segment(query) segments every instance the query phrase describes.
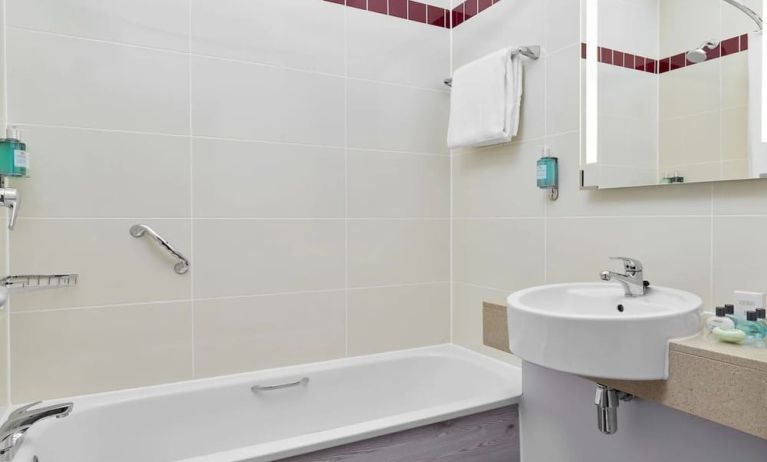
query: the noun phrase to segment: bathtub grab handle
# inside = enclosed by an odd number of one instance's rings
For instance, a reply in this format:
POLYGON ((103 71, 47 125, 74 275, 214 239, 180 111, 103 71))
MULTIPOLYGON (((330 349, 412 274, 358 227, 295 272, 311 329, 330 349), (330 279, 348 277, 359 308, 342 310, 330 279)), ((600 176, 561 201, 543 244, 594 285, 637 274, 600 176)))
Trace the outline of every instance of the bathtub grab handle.
POLYGON ((283 384, 266 386, 264 385, 255 385, 251 387, 251 391, 255 393, 266 391, 272 391, 277 390, 299 386, 306 385, 310 382, 308 377, 304 377, 297 381, 283 384))

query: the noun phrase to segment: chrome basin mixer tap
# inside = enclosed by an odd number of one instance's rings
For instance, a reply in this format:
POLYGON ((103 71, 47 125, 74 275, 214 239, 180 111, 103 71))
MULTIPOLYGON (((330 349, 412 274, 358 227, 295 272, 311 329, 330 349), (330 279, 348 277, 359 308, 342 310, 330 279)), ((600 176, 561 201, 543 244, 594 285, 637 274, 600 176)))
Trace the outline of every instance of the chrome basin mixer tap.
POLYGON ((644 296, 649 285, 644 279, 643 270, 643 266, 641 262, 635 259, 626 257, 611 257, 612 260, 619 260, 623 262, 624 266, 625 274, 616 273, 611 271, 603 271, 600 276, 602 280, 607 281, 615 280, 621 283, 624 288, 625 294, 628 297, 644 296))
POLYGON ((51 417, 62 418, 68 416, 71 412, 73 408, 73 402, 52 405, 36 409, 31 409, 42 402, 36 402, 31 404, 23 406, 11 412, 7 419, 0 427, 0 462, 11 461, 22 442, 23 437, 26 431, 39 421, 51 417))

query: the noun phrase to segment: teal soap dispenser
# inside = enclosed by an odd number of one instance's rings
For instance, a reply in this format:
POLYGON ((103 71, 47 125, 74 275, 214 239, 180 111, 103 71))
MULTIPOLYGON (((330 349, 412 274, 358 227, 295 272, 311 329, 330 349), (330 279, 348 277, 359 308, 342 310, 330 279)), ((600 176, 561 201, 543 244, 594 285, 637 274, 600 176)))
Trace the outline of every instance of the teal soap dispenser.
POLYGON ((29 168, 29 157, 26 148, 26 144, 20 140, 20 131, 15 127, 12 126, 7 128, 5 138, 0 139, 0 176, 7 177, 27 177, 29 168))
POLYGON ((558 183, 559 172, 558 171, 558 158, 551 155, 550 148, 544 147, 542 151, 542 155, 537 164, 537 188, 550 190, 550 200, 556 200, 559 194, 558 183))

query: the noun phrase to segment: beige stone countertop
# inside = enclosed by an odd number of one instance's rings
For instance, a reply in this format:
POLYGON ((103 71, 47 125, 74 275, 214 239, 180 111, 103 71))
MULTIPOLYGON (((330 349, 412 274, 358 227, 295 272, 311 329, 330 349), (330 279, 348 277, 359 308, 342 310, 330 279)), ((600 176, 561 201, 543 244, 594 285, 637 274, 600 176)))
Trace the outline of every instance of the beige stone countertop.
MULTIPOLYGON (((758 348, 741 345, 730 344, 707 338, 702 334, 688 339, 672 341, 670 345, 671 350, 689 354, 727 363, 742 367, 746 367, 767 373, 767 348, 758 348)), ((767 393, 767 384, 765 384, 765 393, 767 393)))

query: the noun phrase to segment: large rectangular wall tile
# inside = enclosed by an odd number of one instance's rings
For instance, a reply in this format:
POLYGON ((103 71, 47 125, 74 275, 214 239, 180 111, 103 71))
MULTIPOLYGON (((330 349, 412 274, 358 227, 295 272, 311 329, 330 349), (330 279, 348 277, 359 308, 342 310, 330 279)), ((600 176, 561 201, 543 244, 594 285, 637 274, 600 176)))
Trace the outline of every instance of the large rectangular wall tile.
POLYGON ((206 218, 215 217, 289 217, 293 218, 310 217, 344 217, 345 152, 340 148, 316 147, 270 143, 204 139, 193 139, 193 168, 194 216, 206 218))
POLYGON ((203 136, 327 145, 344 145, 344 80, 338 77, 217 59, 195 57, 192 61, 192 90, 193 134, 203 136))
POLYGON ((713 274, 715 282, 713 302, 719 305, 733 302, 735 290, 767 292, 767 269, 762 263, 767 256, 767 249, 759 243, 767 230, 767 216, 757 217, 714 217, 713 274))
MULTIPOLYGON (((452 341, 457 344, 508 361, 518 363, 519 359, 513 356, 484 345, 483 320, 483 303, 488 302, 505 306, 507 298, 510 292, 491 289, 478 286, 456 283, 453 286, 453 308, 452 341)), ((500 328, 508 328, 504 326, 496 326, 500 328)))
POLYGON ((9 114, 10 122, 184 134, 188 132, 189 116, 188 55, 50 35, 20 30, 9 29, 7 34, 9 114))
POLYGON ((620 217, 612 218, 553 219, 549 221, 547 237, 547 279, 549 283, 589 281, 598 281, 600 272, 608 269, 620 270, 619 263, 607 259, 612 256, 628 256, 636 258, 645 265, 645 278, 653 284, 690 291, 701 297, 705 303, 710 301, 711 276, 710 272, 711 222, 709 217, 660 217, 650 218, 620 217))
POLYGON ((107 218, 142 217, 175 218, 190 216, 190 141, 182 137, 46 127, 22 127, 22 137, 30 149, 33 169, 29 178, 15 182, 23 199, 23 217, 90 217, 107 218), (61 200, 64 190, 69 199, 61 200))
POLYGON ((538 189, 531 172, 535 171, 541 147, 539 142, 509 144, 466 151, 454 154, 453 161, 453 208, 455 217, 543 217, 546 193, 538 189))
POLYGON ((364 81, 350 80, 348 84, 348 142, 350 147, 438 154, 447 153, 446 141, 449 101, 448 93, 364 81))
POLYGON ((513 291, 527 287, 538 285, 544 283, 544 219, 458 219, 454 221, 453 242, 454 281, 513 291))
POLYGON ((450 278, 449 263, 450 233, 450 224, 448 220, 354 220, 348 224, 348 267, 350 287, 363 287, 419 283, 447 282, 450 278))
POLYGON ((153 47, 186 51, 188 47, 189 23, 189 7, 188 0, 112 0, 108 1, 94 0, 9 0, 5 3, 8 11, 8 25, 47 32, 153 47))
POLYGON ((449 283, 355 290, 349 291, 349 354, 354 355, 367 354, 450 342, 450 298, 449 283))
POLYGON ((14 402, 25 402, 149 385, 192 378, 192 317, 191 302, 177 303, 24 313, 11 315, 12 386, 14 402))
POLYGON ((672 187, 651 187, 596 190, 580 190, 580 149, 579 140, 580 136, 578 132, 547 138, 545 143, 552 148, 552 154, 559 157, 560 179, 560 196, 558 200, 547 204, 547 212, 549 216, 559 217, 566 216, 626 216, 667 215, 671 216, 688 215, 701 215, 710 213, 711 184, 689 184, 672 187))
POLYGON ((427 27, 414 21, 399 21, 389 17, 351 8, 348 12, 347 29, 348 39, 349 77, 396 83, 447 91, 443 81, 450 73, 449 35, 443 28, 427 27))
POLYGON ((350 151, 348 159, 348 212, 350 217, 360 218, 373 217, 387 217, 402 218, 406 217, 445 218, 450 217, 450 160, 447 156, 406 154, 376 151, 350 151))
POLYGON ((577 130, 580 128, 580 100, 579 96, 580 86, 580 58, 581 48, 579 44, 561 50, 552 54, 547 57, 546 103, 546 131, 548 135, 577 130))
POLYGON ((238 59, 293 68, 340 74, 344 72, 344 11, 324 1, 308 0, 293 0, 276 3, 272 0, 221 0, 213 2, 206 0, 192 0, 192 53, 238 59))
POLYGON ((345 301, 344 292, 335 292, 313 293, 195 301, 195 370, 198 377, 227 374, 337 358, 345 354, 345 301))
POLYGON ((767 182, 762 179, 757 180, 730 182, 724 182, 713 185, 714 207, 714 215, 767 215, 767 201, 761 200, 767 193, 767 182))
MULTIPOLYGON (((176 261, 148 237, 137 239, 129 234, 130 226, 140 222, 152 227, 187 256, 191 255, 190 220, 84 219, 19 219, 11 239, 10 269, 17 274, 38 274, 79 273, 80 279, 76 287, 38 291, 21 291, 14 293, 12 303, 13 311, 64 308, 186 299, 191 295, 191 274, 177 275, 172 268, 176 261)), ((192 272, 196 266, 192 258, 192 272)))
POLYGON ((342 220, 194 220, 195 296, 200 298, 265 294, 313 290, 339 289, 344 287, 344 224, 342 220))

